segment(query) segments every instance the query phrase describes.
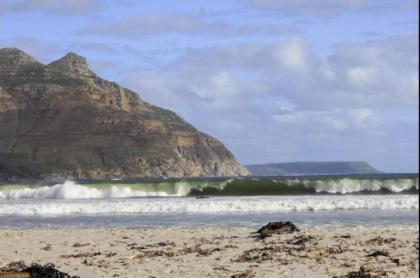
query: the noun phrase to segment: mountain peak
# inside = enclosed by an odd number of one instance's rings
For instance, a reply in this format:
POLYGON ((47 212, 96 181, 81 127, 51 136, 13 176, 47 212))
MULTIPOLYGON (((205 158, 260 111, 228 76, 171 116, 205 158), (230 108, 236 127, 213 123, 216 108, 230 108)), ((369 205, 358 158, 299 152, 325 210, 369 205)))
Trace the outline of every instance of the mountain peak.
POLYGON ((74 52, 70 52, 61 58, 49 64, 48 67, 53 68, 55 68, 66 72, 72 75, 83 76, 91 76, 94 74, 93 73, 89 68, 87 61, 85 57, 81 56, 74 52))
POLYGON ((34 59, 27 54, 23 51, 17 48, 13 47, 8 47, 4 48, 0 48, 0 55, 9 55, 20 56, 25 57, 23 56, 29 57, 34 60, 34 59))
POLYGON ((79 61, 78 62, 82 63, 87 64, 86 59, 86 58, 76 53, 71 51, 72 52, 69 52, 63 57, 59 60, 79 61))
POLYGON ((7 67, 8 70, 16 70, 24 66, 33 65, 40 65, 40 63, 30 56, 23 51, 16 48, 0 48, 0 68, 7 67))

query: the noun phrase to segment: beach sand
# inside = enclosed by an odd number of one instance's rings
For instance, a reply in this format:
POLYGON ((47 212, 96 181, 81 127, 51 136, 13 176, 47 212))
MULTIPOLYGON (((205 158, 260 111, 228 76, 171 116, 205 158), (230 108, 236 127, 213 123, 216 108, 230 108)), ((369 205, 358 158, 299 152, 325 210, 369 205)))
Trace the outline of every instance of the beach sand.
POLYGON ((350 228, 346 229, 318 228, 306 228, 297 233, 273 235, 262 240, 256 237, 253 229, 245 228, 176 228, 154 229, 83 229, 65 230, 43 229, 0 230, 0 267, 6 266, 11 262, 23 260, 27 264, 36 263, 43 264, 52 263, 61 271, 82 277, 308 277, 330 277, 347 275, 352 272, 384 274, 388 277, 418 277, 419 266, 418 261, 418 226, 409 228, 350 228))

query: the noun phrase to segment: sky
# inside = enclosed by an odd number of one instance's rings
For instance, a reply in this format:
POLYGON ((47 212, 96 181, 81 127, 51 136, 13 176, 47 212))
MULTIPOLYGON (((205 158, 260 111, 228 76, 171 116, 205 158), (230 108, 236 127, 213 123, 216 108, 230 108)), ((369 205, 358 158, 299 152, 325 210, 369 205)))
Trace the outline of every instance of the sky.
POLYGON ((391 172, 418 172, 419 141, 419 29, 418 0, 216 0, 208 1, 186 0, 76 0, 68 1, 46 0, 0 0, 0 47, 18 47, 45 64, 49 63, 72 51, 86 57, 92 70, 100 76, 137 92, 143 100, 173 110, 199 129, 221 140, 243 164, 298 161, 366 161, 380 170, 391 172))

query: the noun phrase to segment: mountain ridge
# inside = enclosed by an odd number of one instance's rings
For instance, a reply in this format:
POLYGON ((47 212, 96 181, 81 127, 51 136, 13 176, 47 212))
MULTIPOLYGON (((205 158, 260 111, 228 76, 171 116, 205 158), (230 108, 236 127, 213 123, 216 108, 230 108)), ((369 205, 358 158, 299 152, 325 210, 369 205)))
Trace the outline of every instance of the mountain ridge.
POLYGON ((21 50, 14 48, 2 48, 0 52, 0 125, 2 129, 0 136, 0 174, 6 176, 84 178, 178 177, 211 176, 233 176, 249 174, 247 170, 237 162, 234 156, 220 141, 198 130, 172 111, 152 105, 142 100, 138 94, 115 83, 101 78, 91 71, 85 58, 71 51, 61 58, 46 65, 42 64, 21 50))

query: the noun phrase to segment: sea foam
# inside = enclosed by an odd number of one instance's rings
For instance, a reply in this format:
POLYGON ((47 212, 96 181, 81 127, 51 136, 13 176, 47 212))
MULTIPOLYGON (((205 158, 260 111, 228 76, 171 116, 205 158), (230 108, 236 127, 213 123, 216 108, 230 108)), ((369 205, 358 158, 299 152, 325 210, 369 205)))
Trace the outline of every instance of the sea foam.
POLYGON ((288 181, 290 186, 292 186, 301 182, 308 188, 314 188, 316 192, 337 193, 344 194, 356 192, 371 191, 371 192, 378 191, 385 189, 391 192, 396 192, 396 193, 412 189, 414 188, 418 191, 418 179, 360 179, 343 178, 339 179, 319 180, 306 180, 302 181, 296 180, 292 181, 288 181))
POLYGON ((124 199, 82 200, 33 200, 29 202, 27 200, 0 202, 0 215, 59 215, 79 215, 98 214, 102 215, 152 213, 202 213, 263 212, 313 211, 367 210, 387 210, 402 209, 419 210, 419 197, 415 195, 392 195, 380 196, 376 195, 362 196, 341 195, 337 196, 313 196, 278 196, 240 197, 217 197, 206 199, 198 199, 190 197, 182 198, 146 198, 124 199))
POLYGON ((178 196, 184 196, 188 194, 189 190, 187 185, 180 183, 171 191, 160 190, 153 187, 149 189, 145 188, 141 190, 135 190, 128 186, 121 186, 117 185, 111 186, 103 186, 103 188, 97 188, 78 184, 72 181, 67 181, 62 184, 58 184, 51 186, 45 186, 33 188, 29 187, 19 188, 11 187, 0 191, 0 199, 88 199, 111 198, 143 197, 155 197, 178 196))

